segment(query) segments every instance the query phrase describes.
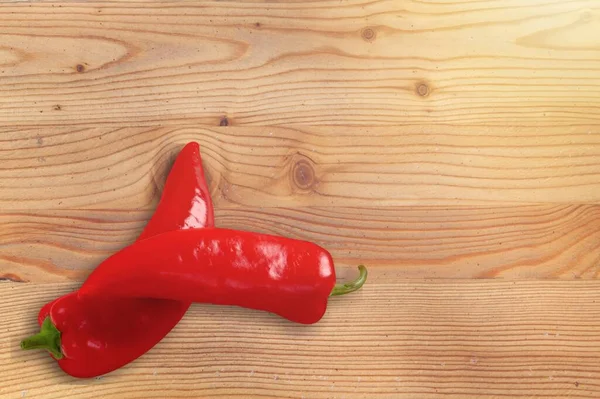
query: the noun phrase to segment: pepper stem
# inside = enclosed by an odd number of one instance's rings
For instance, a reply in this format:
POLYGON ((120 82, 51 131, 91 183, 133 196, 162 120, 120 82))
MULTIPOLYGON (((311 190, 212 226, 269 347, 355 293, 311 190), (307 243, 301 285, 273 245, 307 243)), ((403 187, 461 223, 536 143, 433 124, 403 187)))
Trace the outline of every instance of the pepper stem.
POLYGON ((43 322, 39 333, 31 336, 23 340, 20 345, 23 350, 40 349, 46 349, 58 360, 64 357, 60 348, 60 341, 61 333, 53 324, 48 316, 43 322))
POLYGON ((361 288, 367 279, 367 268, 363 265, 359 265, 358 267, 360 275, 354 280, 350 282, 343 284, 336 284, 329 296, 335 296, 347 294, 355 291, 361 288))

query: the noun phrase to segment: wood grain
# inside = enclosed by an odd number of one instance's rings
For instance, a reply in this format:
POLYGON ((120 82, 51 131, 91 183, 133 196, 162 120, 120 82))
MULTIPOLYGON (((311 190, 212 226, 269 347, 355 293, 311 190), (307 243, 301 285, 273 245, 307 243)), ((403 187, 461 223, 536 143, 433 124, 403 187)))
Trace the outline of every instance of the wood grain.
POLYGON ((0 396, 7 398, 33 397, 42 399, 72 397, 93 398, 201 397, 360 398, 565 398, 597 398, 600 394, 600 283, 580 281, 560 282, 500 282, 491 280, 442 282, 406 281, 392 278, 366 285, 363 290, 347 297, 332 299, 324 319, 312 326, 300 326, 262 312, 206 305, 194 305, 179 325, 157 346, 137 361, 102 378, 89 380, 75 380, 65 375, 47 355, 41 352, 21 352, 18 346, 18 340, 36 330, 36 310, 47 301, 75 287, 67 284, 46 285, 6 283, 0 285, 0 311, 4 317, 0 341, 0 396))
POLYGON ((272 207, 320 206, 475 205, 488 205, 492 203, 600 203, 600 132, 582 128, 465 128, 458 131, 444 127, 410 127, 402 126, 373 128, 329 127, 284 128, 278 127, 133 127, 125 125, 111 128, 0 128, 0 209, 149 209, 154 207, 171 162, 185 143, 192 140, 199 141, 216 208, 247 206, 272 207))
POLYGON ((0 118, 5 125, 61 125, 121 123, 126 120, 136 123, 189 122, 218 125, 224 115, 233 125, 356 125, 425 124, 489 126, 596 126, 599 120, 600 41, 597 29, 600 13, 597 0, 459 1, 438 2, 381 0, 349 0, 345 1, 281 2, 216 1, 198 2, 152 2, 148 6, 133 2, 3 2, 0 6, 0 118))
POLYGON ((600 34, 600 4, 597 0, 407 1, 386 0, 300 1, 17 1, 0 1, 0 356, 0 398, 176 398, 180 397, 291 398, 555 399, 600 397, 600 34), (19 351, 18 341, 35 330, 36 311, 46 302, 75 288, 100 261, 134 241, 154 210, 173 159, 184 144, 199 141, 219 226, 277 234, 313 241, 332 251, 339 279, 353 278, 357 263, 369 265, 369 281, 358 293, 331 300, 327 316, 315 326, 298 326, 263 312, 196 304, 172 333, 138 361, 99 379, 75 380, 63 374, 46 354, 19 351))
MULTIPOLYGON (((520 279, 600 279, 600 206, 552 205, 534 205, 514 207, 403 207, 363 208, 326 207, 316 208, 234 208, 216 209, 216 226, 281 235, 316 242, 331 252, 341 279, 354 274, 355 266, 364 263, 371 269, 370 280, 385 281, 389 278, 495 278, 520 279)), ((134 241, 150 216, 149 211, 114 211, 57 210, 30 212, 13 212, 0 214, 0 278, 16 281, 37 282, 82 281, 102 260, 134 241)))

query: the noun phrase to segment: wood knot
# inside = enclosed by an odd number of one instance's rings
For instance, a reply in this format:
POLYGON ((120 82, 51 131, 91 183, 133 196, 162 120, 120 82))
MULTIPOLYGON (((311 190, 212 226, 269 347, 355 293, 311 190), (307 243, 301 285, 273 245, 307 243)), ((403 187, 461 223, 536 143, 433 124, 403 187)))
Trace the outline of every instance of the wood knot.
POLYGON ((427 97, 429 95, 430 91, 430 90, 427 84, 423 83, 419 83, 416 87, 416 92, 419 96, 423 97, 427 97))
POLYGON ((361 32, 361 37, 366 41, 371 42, 375 40, 376 38, 376 33, 374 29, 370 28, 364 28, 361 32))
POLYGON ((62 110, 62 108, 60 104, 56 104, 53 108, 54 110, 58 111, 62 110))
POLYGON ((78 73, 82 73, 86 70, 85 69, 84 65, 81 64, 77 64, 76 66, 76 70, 78 73))
POLYGON ((302 190, 307 190, 313 187, 316 181, 314 168, 309 160, 303 157, 297 161, 296 161, 292 169, 292 179, 295 186, 302 190))
POLYGON ((227 117, 225 116, 223 117, 222 117, 219 123, 219 126, 229 126, 229 121, 227 117))
POLYGON ((166 157, 160 156, 159 158, 162 162, 155 162, 150 169, 151 181, 152 192, 150 198, 154 199, 158 201, 160 200, 168 175, 174 164, 179 151, 171 150, 166 157))
POLYGON ((24 282, 28 282, 29 281, 22 278, 15 274, 11 273, 6 273, 2 275, 0 275, 0 281, 6 281, 22 283, 24 282))
POLYGON ((581 21, 585 23, 592 21, 593 17, 593 15, 591 11, 589 10, 587 10, 583 12, 581 16, 581 21))
POLYGON ((261 27, 261 23, 259 22, 257 22, 254 24, 255 28, 260 28, 261 27))

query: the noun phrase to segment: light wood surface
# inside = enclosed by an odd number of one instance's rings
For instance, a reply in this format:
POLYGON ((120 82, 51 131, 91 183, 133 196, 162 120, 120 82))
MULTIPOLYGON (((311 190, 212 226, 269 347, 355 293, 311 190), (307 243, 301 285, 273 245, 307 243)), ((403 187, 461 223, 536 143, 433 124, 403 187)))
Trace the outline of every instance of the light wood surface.
POLYGON ((119 123, 125 120, 138 123, 191 122, 217 125, 224 115, 235 125, 361 125, 422 124, 551 126, 594 125, 598 123, 600 69, 598 24, 600 11, 597 0, 559 1, 554 0, 442 1, 355 0, 351 1, 204 1, 151 2, 146 6, 130 2, 2 2, 0 12, 3 36, 0 52, 3 82, 0 115, 5 124, 64 125, 119 123))
POLYGON ((145 356, 130 365, 102 378, 76 381, 65 375, 47 354, 19 351, 18 340, 35 328, 35 310, 48 300, 76 288, 74 284, 0 284, 0 295, 9 301, 0 304, 4 322, 10 323, 10 331, 4 332, 0 344, 0 393, 7 397, 62 398, 66 395, 95 398, 114 397, 132 398, 163 397, 218 397, 371 398, 466 398, 597 398, 600 393, 600 370, 598 366, 600 331, 600 285, 599 281, 523 282, 503 282, 488 280, 442 282, 392 279, 388 282, 372 282, 361 291, 344 298, 331 299, 327 314, 318 324, 303 327, 262 312, 195 304, 173 332, 145 356))
POLYGON ((0 324, 0 398, 218 397, 359 398, 600 398, 600 94, 600 4, 595 0, 457 1, 237 1, 0 2, 0 324), (153 212, 174 157, 187 141, 199 142, 219 226, 277 234, 313 241, 332 251, 339 279, 353 278, 357 263, 369 266, 369 281, 360 292, 332 300, 325 318, 314 326, 298 326, 262 312, 197 304, 163 341, 134 363, 99 379, 76 380, 64 374, 44 352, 20 352, 18 341, 35 330, 35 315, 44 302, 75 289, 104 258, 133 242, 153 212))

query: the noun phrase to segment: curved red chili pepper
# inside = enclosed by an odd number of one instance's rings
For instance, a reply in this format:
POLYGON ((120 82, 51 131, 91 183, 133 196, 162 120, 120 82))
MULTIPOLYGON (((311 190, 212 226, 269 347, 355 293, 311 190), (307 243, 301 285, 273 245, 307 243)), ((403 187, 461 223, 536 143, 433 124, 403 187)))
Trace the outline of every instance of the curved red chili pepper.
POLYGON ((95 297, 154 298, 231 305, 268 311, 296 322, 310 324, 319 321, 325 312, 330 294, 343 294, 360 288, 366 279, 366 269, 361 265, 361 274, 358 280, 333 292, 336 280, 334 265, 330 253, 314 243, 275 236, 225 229, 211 228, 171 231, 133 244, 108 258, 94 270, 79 290, 79 296, 93 301, 95 297))
POLYGON ((214 215, 212 202, 205 178, 199 146, 196 142, 190 142, 182 149, 176 160, 166 181, 160 201, 154 214, 147 224, 144 230, 138 238, 139 241, 164 232, 186 229, 209 227, 214 227, 214 215))
MULTIPOLYGON (((134 360, 149 350, 165 336, 181 319, 190 305, 188 302, 146 299, 111 300, 97 297, 92 301, 82 301, 76 291, 46 304, 39 313, 38 320, 43 329, 40 333, 23 341, 23 349, 43 348, 48 349, 64 371, 75 377, 91 377, 108 373, 134 360)), ((214 226, 214 217, 212 203, 206 183, 198 144, 193 142, 186 145, 178 155, 168 177, 158 206, 155 213, 138 239, 142 240, 170 230, 210 227, 214 226)))

